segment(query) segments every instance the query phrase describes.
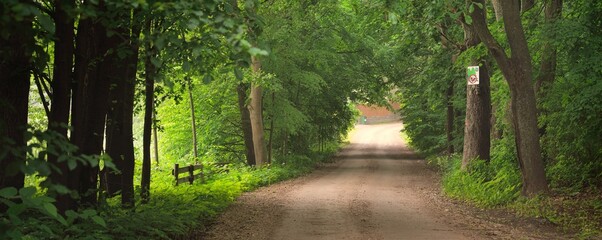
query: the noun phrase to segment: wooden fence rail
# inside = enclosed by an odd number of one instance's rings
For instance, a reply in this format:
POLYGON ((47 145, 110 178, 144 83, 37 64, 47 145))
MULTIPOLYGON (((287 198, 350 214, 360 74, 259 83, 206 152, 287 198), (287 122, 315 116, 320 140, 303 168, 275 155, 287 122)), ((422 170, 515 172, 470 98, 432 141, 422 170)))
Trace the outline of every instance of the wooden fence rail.
POLYGON ((193 184, 194 180, 197 179, 201 179, 202 182, 204 177, 203 174, 203 167, 201 164, 197 164, 181 167, 180 168, 179 164, 175 164, 174 171, 173 169, 172 173, 175 177, 176 186, 180 184, 181 183, 190 182, 188 183, 193 184), (187 171, 188 175, 180 178, 179 175, 181 174, 185 174, 187 171), (200 170, 197 174, 193 174, 196 170, 200 170))

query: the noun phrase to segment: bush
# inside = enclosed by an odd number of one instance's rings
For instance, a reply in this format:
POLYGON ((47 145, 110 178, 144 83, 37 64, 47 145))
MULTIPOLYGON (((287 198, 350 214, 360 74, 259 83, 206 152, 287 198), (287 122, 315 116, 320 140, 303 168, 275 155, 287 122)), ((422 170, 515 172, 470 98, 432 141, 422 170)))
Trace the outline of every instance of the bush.
POLYGON ((494 149, 492 156, 491 162, 488 163, 482 160, 474 160, 468 167, 467 171, 461 170, 461 156, 457 155, 450 157, 438 157, 430 159, 429 162, 436 164, 443 171, 443 190, 449 196, 457 199, 468 200, 475 203, 480 206, 486 206, 505 205, 515 200, 520 195, 521 179, 519 170, 516 166, 513 159, 509 159, 507 150, 504 144, 498 144, 494 149))

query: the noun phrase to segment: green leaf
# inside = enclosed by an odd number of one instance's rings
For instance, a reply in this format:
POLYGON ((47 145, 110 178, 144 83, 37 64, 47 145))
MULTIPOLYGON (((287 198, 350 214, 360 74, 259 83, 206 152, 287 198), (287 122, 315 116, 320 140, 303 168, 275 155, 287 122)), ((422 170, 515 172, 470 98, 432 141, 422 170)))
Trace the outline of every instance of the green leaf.
POLYGON ((19 190, 19 195, 20 193, 21 198, 29 198, 33 196, 36 192, 36 188, 34 187, 26 187, 19 190))
POLYGON ((234 68, 235 75, 238 80, 243 80, 244 76, 242 71, 241 69, 237 67, 238 68, 234 68))
POLYGON ((58 216, 57 208, 56 208, 54 204, 50 203, 44 203, 43 207, 49 215, 55 218, 58 216))
POLYGON ((106 227, 106 223, 103 218, 102 218, 99 216, 96 215, 91 217, 91 220, 97 224, 102 226, 105 227, 106 227))
POLYGON ((188 61, 184 61, 182 67, 183 71, 188 72, 190 71, 190 63, 188 61))
POLYGON ((474 11, 474 4, 470 4, 469 9, 469 13, 473 13, 474 11))
POLYGON ((253 56, 267 56, 268 54, 268 52, 264 50, 257 48, 253 47, 248 50, 248 53, 253 56))
POLYGON ((76 168, 77 164, 76 160, 72 159, 69 159, 67 162, 67 163, 69 170, 72 170, 76 168))
POLYGON ((66 194, 70 192, 70 190, 66 187, 64 185, 56 184, 57 185, 53 185, 52 187, 57 193, 62 194, 66 194))
POLYGON ((211 82, 213 79, 211 75, 212 74, 206 74, 203 79, 204 84, 208 84, 211 83, 211 82))
POLYGON ((6 188, 0 189, 0 197, 9 198, 14 197, 18 192, 16 188, 12 187, 10 187, 6 188))
POLYGON ((468 24, 472 24, 472 20, 471 16, 467 15, 466 14, 465 19, 466 23, 468 24))
POLYGON ((153 57, 150 59, 152 64, 156 66, 154 67, 160 68, 162 64, 162 61, 159 59, 155 57, 153 57))
POLYGON ((96 210, 91 209, 87 209, 83 211, 81 215, 82 218, 87 218, 91 216, 93 216, 97 214, 96 210))
POLYGON ((54 34, 55 32, 55 27, 54 22, 48 15, 44 14, 40 14, 39 16, 38 14, 38 20, 40 25, 43 29, 47 31, 51 34, 54 34))

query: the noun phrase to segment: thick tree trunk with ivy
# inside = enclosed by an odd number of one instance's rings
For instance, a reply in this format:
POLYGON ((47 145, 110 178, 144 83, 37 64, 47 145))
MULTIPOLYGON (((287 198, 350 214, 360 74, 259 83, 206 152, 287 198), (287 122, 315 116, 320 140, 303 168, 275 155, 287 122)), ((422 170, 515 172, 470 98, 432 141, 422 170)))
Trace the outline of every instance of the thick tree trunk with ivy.
MULTIPOLYGON (((255 155, 256 165, 261 166, 268 163, 267 155, 267 151, 265 143, 264 134, 264 129, 262 112, 262 87, 256 83, 252 83, 251 88, 250 103, 248 107, 250 115, 253 137, 253 142, 255 155)), ((252 70, 255 74, 259 74, 261 70, 261 64, 260 60, 256 57, 251 57, 252 65, 252 70)))
POLYGON ((254 152, 253 137, 252 129, 249 111, 247 107, 247 98, 248 84, 240 82, 237 87, 238 101, 238 106, 240 111, 241 121, 241 127, 243 134, 243 138, 245 146, 245 154, 247 163, 250 167, 256 164, 254 152))
POLYGON ((537 122, 537 113, 534 89, 532 83, 532 75, 533 67, 520 15, 521 10, 520 1, 502 1, 501 5, 502 9, 505 30, 512 56, 511 58, 507 56, 505 51, 492 35, 488 29, 484 10, 477 5, 486 6, 484 0, 472 0, 475 6, 471 16, 477 33, 495 59, 510 87, 514 131, 518 158, 522 175, 523 188, 521 193, 526 196, 533 196, 540 193, 546 193, 548 189, 541 152, 537 122))
POLYGON ((24 176, 19 167, 25 164, 26 151, 12 152, 6 152, 13 148, 23 148, 27 145, 24 136, 27 127, 30 80, 34 42, 34 38, 32 26, 32 19, 25 18, 24 20, 11 22, 6 25, 0 25, 0 31, 9 33, 5 36, 0 36, 0 188, 9 187, 21 188, 24 184, 24 176))

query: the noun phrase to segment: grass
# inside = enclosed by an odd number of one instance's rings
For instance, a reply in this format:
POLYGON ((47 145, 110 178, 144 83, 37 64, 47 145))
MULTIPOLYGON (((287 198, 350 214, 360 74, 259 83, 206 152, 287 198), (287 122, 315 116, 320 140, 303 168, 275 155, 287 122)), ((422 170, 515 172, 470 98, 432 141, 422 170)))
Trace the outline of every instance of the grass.
POLYGON ((529 199, 520 196, 521 179, 519 170, 509 161, 494 154, 490 163, 476 160, 468 167, 468 171, 460 170, 461 156, 457 155, 450 157, 430 157, 426 159, 429 165, 437 167, 443 174, 442 180, 443 190, 447 196, 470 203, 483 208, 497 208, 502 207, 514 212, 519 216, 544 219, 559 226, 565 232, 574 234, 576 238, 585 239, 602 238, 602 193, 599 188, 594 187, 578 192, 568 192, 557 189, 552 189, 552 193, 545 196, 539 196, 529 199))
MULTIPOLYGON (((192 185, 182 184, 176 187, 174 183, 174 178, 171 174, 171 163, 166 163, 158 167, 154 167, 151 184, 151 201, 146 204, 137 203, 135 208, 129 209, 121 208, 119 197, 109 199, 95 210, 88 209, 78 213, 74 213, 74 221, 67 224, 62 224, 39 212, 33 211, 21 215, 23 220, 18 224, 11 227, 17 227, 20 235, 17 239, 187 239, 191 233, 201 231, 221 212, 239 196, 243 193, 251 190, 287 179, 297 177, 310 172, 320 163, 329 160, 334 153, 341 147, 341 143, 331 143, 321 152, 314 151, 305 156, 288 156, 270 165, 258 168, 236 165, 229 165, 225 167, 218 167, 207 164, 206 171, 212 172, 204 183, 196 182, 192 185), (101 216, 101 220, 92 216, 101 216)), ((13 223, 0 220, 0 231, 6 227, 10 228, 13 223)), ((139 175, 134 183, 139 183, 139 175)))

